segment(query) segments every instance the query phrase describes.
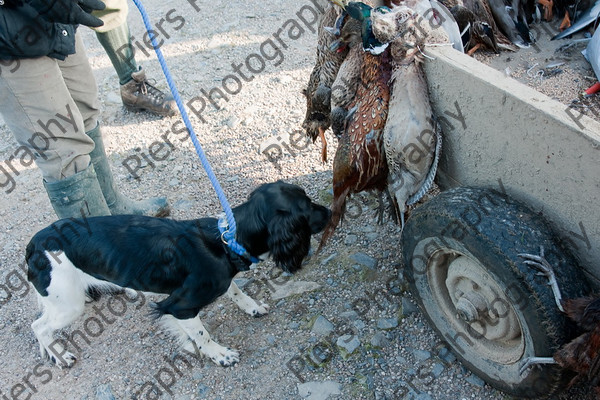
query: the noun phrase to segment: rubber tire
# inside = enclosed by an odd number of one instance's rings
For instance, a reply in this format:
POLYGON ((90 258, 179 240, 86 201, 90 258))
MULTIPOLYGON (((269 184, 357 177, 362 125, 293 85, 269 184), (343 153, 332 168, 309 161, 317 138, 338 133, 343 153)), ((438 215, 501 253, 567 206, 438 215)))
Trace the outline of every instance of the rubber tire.
POLYGON ((590 288, 572 255, 560 241, 546 221, 526 206, 494 190, 461 187, 444 192, 413 211, 402 233, 402 246, 406 277, 422 311, 439 335, 445 340, 465 366, 492 386, 513 396, 529 398, 547 397, 560 391, 572 375, 555 365, 537 365, 521 376, 516 373, 523 358, 532 356, 549 357, 575 334, 575 327, 558 309, 547 279, 538 275, 537 271, 523 263, 520 253, 539 254, 540 245, 544 245, 545 257, 554 268, 563 298, 572 298, 589 294, 590 288), (454 254, 458 253, 472 257, 480 263, 504 292, 523 291, 515 300, 526 299, 526 304, 510 303, 515 310, 525 339, 522 358, 514 363, 504 364, 483 358, 458 335, 453 323, 467 324, 455 316, 456 321, 448 321, 443 313, 434 303, 427 271, 431 266, 432 255, 423 244, 437 240, 435 250, 454 254))

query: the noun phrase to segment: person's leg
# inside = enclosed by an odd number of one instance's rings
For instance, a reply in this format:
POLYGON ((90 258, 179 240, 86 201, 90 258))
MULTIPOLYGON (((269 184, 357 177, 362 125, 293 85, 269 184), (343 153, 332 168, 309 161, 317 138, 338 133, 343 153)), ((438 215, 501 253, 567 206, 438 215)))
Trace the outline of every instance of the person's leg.
POLYGON ((105 0, 106 8, 101 11, 96 11, 92 14, 99 18, 105 23, 102 27, 94 28, 97 37, 109 58, 119 78, 121 96, 124 105, 131 110, 147 110, 160 115, 171 116, 177 114, 177 106, 172 96, 163 92, 151 84, 146 77, 145 72, 136 62, 129 28, 127 21, 128 6, 126 0, 105 0))
POLYGON ((58 63, 68 89, 81 114, 85 128, 85 133, 92 139, 95 146, 89 153, 101 190, 112 215, 123 214, 141 214, 159 216, 169 215, 169 208, 166 198, 152 198, 141 201, 133 201, 123 196, 116 188, 110 166, 106 156, 100 126, 98 122, 98 100, 95 79, 88 61, 83 43, 79 34, 76 37, 76 57, 69 57, 64 61, 58 63))
POLYGON ((132 75, 137 72, 139 69, 134 56, 134 51, 131 44, 129 27, 126 21, 124 23, 106 32, 100 32, 96 31, 96 37, 105 50, 118 76, 120 85, 124 85, 132 80, 132 75))
MULTIPOLYGON (((85 132, 93 129, 97 126, 100 113, 100 103, 98 95, 97 83, 87 56, 87 53, 80 33, 76 32, 75 54, 69 56, 63 61, 57 61, 57 65, 69 95, 79 111, 80 118, 81 117, 85 132)), ((92 151, 92 147, 88 153, 92 151)))
MULTIPOLYGON (((19 69, 0 75, 0 112, 20 146, 18 152, 32 156, 42 173, 44 184, 53 207, 59 218, 78 217, 85 215, 106 215, 110 213, 99 186, 94 169, 90 164, 90 153, 94 148, 94 142, 85 133, 86 125, 79 109, 79 105, 72 97, 62 76, 58 60, 47 57, 32 59, 21 59, 19 69)), ((98 113, 97 104, 89 103, 88 113, 94 121, 98 113)), ((95 96, 95 84, 86 81, 91 97, 95 96)))

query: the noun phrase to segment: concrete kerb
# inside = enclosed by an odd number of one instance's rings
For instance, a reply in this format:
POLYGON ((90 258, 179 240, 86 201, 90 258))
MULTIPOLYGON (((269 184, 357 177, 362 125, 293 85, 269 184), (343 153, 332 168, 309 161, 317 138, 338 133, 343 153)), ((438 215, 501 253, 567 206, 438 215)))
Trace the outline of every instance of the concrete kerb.
POLYGON ((506 192, 516 199, 543 213, 546 218, 574 243, 582 262, 582 267, 598 282, 598 273, 591 270, 600 258, 600 232, 594 229, 600 222, 592 204, 582 200, 600 197, 600 188, 592 183, 597 180, 597 161, 600 147, 600 123, 540 93, 469 57, 449 49, 439 47, 426 50, 435 60, 425 62, 432 105, 438 115, 458 101, 469 129, 458 126, 456 131, 444 132, 444 146, 440 163, 438 181, 442 189, 459 185, 464 186, 494 187, 501 181, 506 192))

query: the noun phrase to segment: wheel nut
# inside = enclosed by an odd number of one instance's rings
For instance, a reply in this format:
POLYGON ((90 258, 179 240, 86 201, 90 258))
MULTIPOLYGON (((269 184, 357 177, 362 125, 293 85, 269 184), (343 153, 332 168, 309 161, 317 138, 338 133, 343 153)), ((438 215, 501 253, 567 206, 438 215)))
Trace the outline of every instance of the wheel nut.
POLYGON ((457 302, 456 306, 458 317, 465 321, 465 322, 470 323, 474 322, 480 319, 479 311, 477 309, 466 297, 461 297, 457 302))

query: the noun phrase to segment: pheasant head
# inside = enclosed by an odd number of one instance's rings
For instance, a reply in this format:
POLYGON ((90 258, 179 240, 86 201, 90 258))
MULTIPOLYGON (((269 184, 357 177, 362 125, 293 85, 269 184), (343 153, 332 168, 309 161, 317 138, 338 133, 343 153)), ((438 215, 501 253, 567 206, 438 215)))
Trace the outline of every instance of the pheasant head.
POLYGON ((330 0, 335 4, 341 7, 354 19, 361 23, 361 35, 364 50, 376 55, 383 53, 387 47, 388 43, 382 43, 373 33, 372 16, 377 13, 386 13, 390 11, 389 7, 383 6, 373 7, 362 2, 358 2, 343 0, 330 0))

